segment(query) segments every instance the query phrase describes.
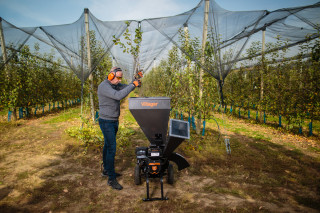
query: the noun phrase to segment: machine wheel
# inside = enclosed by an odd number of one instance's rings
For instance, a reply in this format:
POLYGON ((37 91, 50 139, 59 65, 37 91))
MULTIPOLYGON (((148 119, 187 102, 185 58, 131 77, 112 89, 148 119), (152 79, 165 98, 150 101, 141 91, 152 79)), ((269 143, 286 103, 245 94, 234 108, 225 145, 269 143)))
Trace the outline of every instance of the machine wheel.
POLYGON ((174 182, 174 174, 173 165, 171 164, 169 164, 167 171, 168 169, 168 175, 167 180, 169 184, 173 184, 174 182))
POLYGON ((140 173, 141 171, 139 165, 136 165, 134 173, 134 177, 135 183, 136 185, 140 185, 141 183, 141 177, 140 173))

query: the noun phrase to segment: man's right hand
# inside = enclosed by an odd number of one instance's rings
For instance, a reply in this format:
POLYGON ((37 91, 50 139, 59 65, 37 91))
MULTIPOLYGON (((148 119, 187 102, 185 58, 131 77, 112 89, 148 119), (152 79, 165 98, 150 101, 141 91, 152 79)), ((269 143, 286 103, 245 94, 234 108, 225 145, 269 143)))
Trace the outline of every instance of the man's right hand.
POLYGON ((138 79, 137 79, 133 81, 134 86, 137 87, 141 87, 141 81, 138 79))

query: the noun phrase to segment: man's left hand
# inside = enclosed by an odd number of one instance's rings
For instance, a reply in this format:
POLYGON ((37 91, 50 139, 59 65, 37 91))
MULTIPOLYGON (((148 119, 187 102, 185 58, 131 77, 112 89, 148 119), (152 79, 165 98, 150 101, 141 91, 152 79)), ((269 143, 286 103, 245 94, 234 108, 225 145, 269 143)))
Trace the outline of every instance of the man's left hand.
POLYGON ((134 76, 135 79, 141 79, 143 76, 142 70, 139 70, 139 72, 137 72, 134 76))
POLYGON ((140 77, 138 78, 141 78, 143 77, 143 73, 141 71, 136 74, 140 77))

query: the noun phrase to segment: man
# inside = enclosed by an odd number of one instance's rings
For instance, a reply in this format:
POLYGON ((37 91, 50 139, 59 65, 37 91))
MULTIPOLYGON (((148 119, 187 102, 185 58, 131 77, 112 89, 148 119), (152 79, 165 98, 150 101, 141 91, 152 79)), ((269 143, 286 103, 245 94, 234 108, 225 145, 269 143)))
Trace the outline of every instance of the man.
MULTIPOLYGON (((140 80, 135 80, 131 83, 127 85, 120 83, 122 79, 123 74, 121 68, 117 67, 113 67, 105 80, 100 84, 98 88, 99 110, 99 124, 102 132, 104 136, 103 159, 103 167, 102 176, 109 176, 108 183, 113 189, 120 190, 123 188, 117 181, 116 176, 120 176, 120 174, 115 173, 114 163, 115 159, 116 149, 116 136, 118 129, 119 124, 118 120, 120 113, 120 100, 124 99, 126 96, 138 86, 142 86, 140 80)), ((142 77, 142 73, 139 73, 140 77, 142 77)))

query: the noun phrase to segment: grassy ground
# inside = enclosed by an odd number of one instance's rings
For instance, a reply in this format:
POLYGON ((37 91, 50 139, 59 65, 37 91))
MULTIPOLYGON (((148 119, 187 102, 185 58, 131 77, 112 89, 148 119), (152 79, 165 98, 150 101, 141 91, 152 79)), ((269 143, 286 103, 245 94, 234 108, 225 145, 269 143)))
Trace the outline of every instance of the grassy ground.
MULTIPOLYGON (((147 146, 149 143, 132 116, 128 110, 128 102, 124 101, 122 105, 122 114, 120 120, 122 127, 134 131, 125 146, 118 149, 116 159, 116 170, 124 175, 118 179, 125 188, 121 191, 114 191, 107 184, 107 179, 100 177, 101 149, 92 146, 84 155, 85 149, 80 141, 68 135, 65 130, 80 126, 79 114, 81 109, 77 107, 40 117, 9 123, 4 121, 0 122, 0 212, 159 212, 320 212, 320 143, 319 138, 313 137, 309 138, 290 134, 282 132, 268 126, 258 125, 221 114, 214 115, 221 131, 221 136, 229 136, 231 145, 231 155, 227 155, 224 143, 214 120, 207 122, 206 136, 200 137, 193 133, 190 140, 183 143, 177 152, 185 156, 192 167, 178 172, 175 166, 175 181, 174 185, 164 184, 165 195, 169 197, 169 201, 142 202, 142 198, 146 197, 145 184, 138 186, 134 185, 133 173, 136 160, 134 152, 136 146, 147 146)), ((160 185, 157 179, 151 182, 151 196, 160 197, 160 185)))
MULTIPOLYGON (((291 123, 290 126, 288 120, 286 120, 283 116, 281 119, 281 130, 290 132, 296 134, 307 136, 309 136, 310 132, 309 126, 310 120, 306 119, 304 121, 301 125, 301 133, 299 133, 299 126, 296 124, 291 123)), ((263 120, 259 123, 264 125, 273 127, 278 128, 279 126, 279 116, 272 115, 268 113, 266 113, 266 123, 264 124, 263 117, 261 119, 263 120)), ((256 120, 256 115, 257 111, 251 109, 250 112, 250 117, 248 117, 248 110, 241 108, 240 109, 240 117, 245 120, 249 121, 250 122, 256 123, 260 122, 256 120)), ((316 136, 319 136, 320 130, 320 121, 316 120, 315 119, 312 123, 312 134, 316 136)), ((219 112, 219 114, 223 113, 227 113, 228 115, 232 114, 230 112, 230 108, 226 107, 226 112, 224 109, 220 109, 216 106, 213 110, 217 113, 219 112)), ((237 107, 233 108, 232 115, 235 117, 239 118, 239 108, 237 107)), ((258 116, 258 120, 260 116, 260 114, 259 113, 258 116)))

